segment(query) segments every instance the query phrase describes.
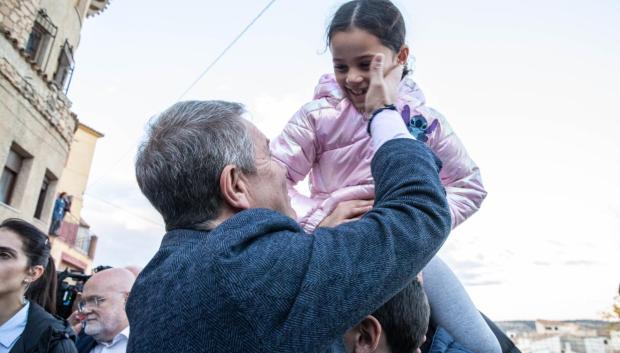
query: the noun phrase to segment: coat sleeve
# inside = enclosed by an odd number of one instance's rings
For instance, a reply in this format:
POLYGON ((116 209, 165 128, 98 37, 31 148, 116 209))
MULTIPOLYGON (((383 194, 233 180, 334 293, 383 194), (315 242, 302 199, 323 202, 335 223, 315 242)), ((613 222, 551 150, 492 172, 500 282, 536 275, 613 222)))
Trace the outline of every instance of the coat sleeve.
POLYGON ((302 194, 295 189, 295 186, 308 175, 316 159, 318 147, 314 125, 311 120, 306 110, 302 107, 288 122, 279 136, 272 140, 270 144, 271 153, 276 160, 285 166, 287 173, 287 186, 292 205, 297 213, 297 219, 303 224, 307 217, 320 206, 320 202, 302 194))
POLYGON ((373 159, 372 169, 376 187, 375 207, 359 220, 343 224, 334 228, 317 228, 312 236, 294 229, 299 226, 290 220, 287 232, 272 220, 259 220, 253 225, 263 229, 257 232, 255 246, 243 245, 243 249, 253 249, 237 257, 228 255, 222 258, 221 271, 244 268, 248 271, 234 271, 234 276, 222 276, 229 297, 242 309, 244 319, 262 341, 274 351, 291 352, 305 351, 321 352, 367 315, 373 312, 408 284, 440 248, 450 231, 450 217, 444 191, 438 175, 440 162, 423 143, 410 139, 396 139, 388 142, 379 148, 373 159), (246 265, 251 258, 253 266, 246 265))
POLYGON ((445 192, 438 177, 441 163, 425 145, 412 139, 397 139, 388 142, 377 151, 371 165, 376 191, 375 203, 372 209, 358 221, 346 223, 334 228, 318 228, 314 234, 313 250, 303 288, 312 288, 307 295, 314 296, 316 309, 311 309, 320 317, 324 315, 343 325, 339 329, 343 332, 377 309, 396 294, 416 276, 440 248, 450 231, 450 219, 445 192))
POLYGON ((433 151, 443 163, 443 168, 440 174, 441 181, 445 188, 451 216, 453 229, 475 213, 480 207, 487 194, 482 182, 482 178, 478 167, 468 154, 463 144, 444 117, 433 109, 425 107, 422 111, 431 125, 433 120, 438 120, 437 127, 429 134, 429 145, 433 151))
POLYGON ((55 337, 52 342, 50 346, 49 353, 79 353, 75 345, 75 337, 74 335, 62 332, 56 332, 55 337))
POLYGON ((64 337, 64 338, 56 340, 53 345, 49 351, 49 353, 78 353, 76 346, 73 339, 72 339, 68 336, 64 337))

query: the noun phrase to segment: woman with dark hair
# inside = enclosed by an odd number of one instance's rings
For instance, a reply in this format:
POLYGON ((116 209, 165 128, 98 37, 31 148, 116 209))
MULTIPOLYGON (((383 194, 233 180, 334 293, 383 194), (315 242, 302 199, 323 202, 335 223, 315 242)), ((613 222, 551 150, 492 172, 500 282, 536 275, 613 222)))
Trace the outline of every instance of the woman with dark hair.
POLYGON ((0 223, 0 353, 77 353, 74 343, 75 335, 69 324, 51 314, 55 312, 56 274, 54 263, 50 256, 50 246, 48 237, 34 226, 22 220, 16 219, 8 219, 0 223))

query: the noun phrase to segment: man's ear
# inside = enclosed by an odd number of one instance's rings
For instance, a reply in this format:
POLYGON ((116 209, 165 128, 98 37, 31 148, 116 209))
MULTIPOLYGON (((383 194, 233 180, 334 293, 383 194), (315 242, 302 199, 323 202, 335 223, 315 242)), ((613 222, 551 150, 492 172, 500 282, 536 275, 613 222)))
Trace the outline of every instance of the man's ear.
POLYGON ((403 45, 400 50, 397 54, 396 58, 397 58, 398 63, 402 64, 406 64, 408 60, 409 54, 409 48, 407 45, 403 45))
POLYGON ((249 184, 247 178, 236 165, 226 165, 224 168, 220 176, 220 189, 223 200, 227 203, 230 208, 238 210, 243 210, 251 208, 250 204, 249 189, 249 184))
POLYGON ((368 315, 354 328, 355 334, 354 348, 353 352, 358 353, 372 353, 376 352, 381 340, 382 332, 382 327, 378 320, 374 316, 368 315))

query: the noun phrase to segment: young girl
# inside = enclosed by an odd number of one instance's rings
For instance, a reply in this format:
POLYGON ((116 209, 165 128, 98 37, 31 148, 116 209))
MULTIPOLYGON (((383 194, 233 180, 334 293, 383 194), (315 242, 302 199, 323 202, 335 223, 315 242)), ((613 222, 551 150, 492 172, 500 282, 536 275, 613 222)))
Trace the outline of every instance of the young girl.
MULTIPOLYGON (((302 226, 309 234, 328 217, 340 202, 354 200, 373 200, 374 186, 369 165, 373 155, 366 122, 363 118, 365 96, 369 83, 369 65, 374 54, 384 53, 386 64, 406 64, 410 50, 405 44, 405 25, 400 11, 388 0, 353 0, 342 5, 335 14, 326 34, 333 59, 334 73, 322 76, 315 90, 314 100, 304 105, 292 118, 271 145, 273 155, 287 167, 291 200, 302 226), (295 191, 294 185, 305 178, 310 173, 310 198, 295 191)), ((425 99, 420 89, 404 71, 396 105, 410 131, 417 139, 426 143, 444 163, 440 176, 447 193, 453 228, 475 213, 486 195, 478 168, 468 155, 464 147, 443 116, 434 110, 425 106, 425 99)), ((459 281, 440 259, 434 257, 424 270, 424 286, 428 296, 433 320, 449 331, 457 341, 477 353, 502 352, 497 340, 476 309, 459 281)))

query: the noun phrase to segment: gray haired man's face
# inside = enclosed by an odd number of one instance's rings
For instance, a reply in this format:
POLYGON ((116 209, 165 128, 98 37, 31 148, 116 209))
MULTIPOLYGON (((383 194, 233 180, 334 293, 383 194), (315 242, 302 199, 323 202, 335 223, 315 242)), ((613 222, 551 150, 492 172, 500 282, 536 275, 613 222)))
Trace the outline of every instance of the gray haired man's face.
POLYGON ((296 216, 291 204, 287 189, 286 170, 282 165, 273 158, 269 149, 269 141, 262 132, 255 127, 251 122, 245 121, 248 130, 254 145, 255 157, 256 174, 250 177, 251 186, 250 195, 252 206, 254 208, 266 208, 274 210, 293 218, 297 217, 296 216))

